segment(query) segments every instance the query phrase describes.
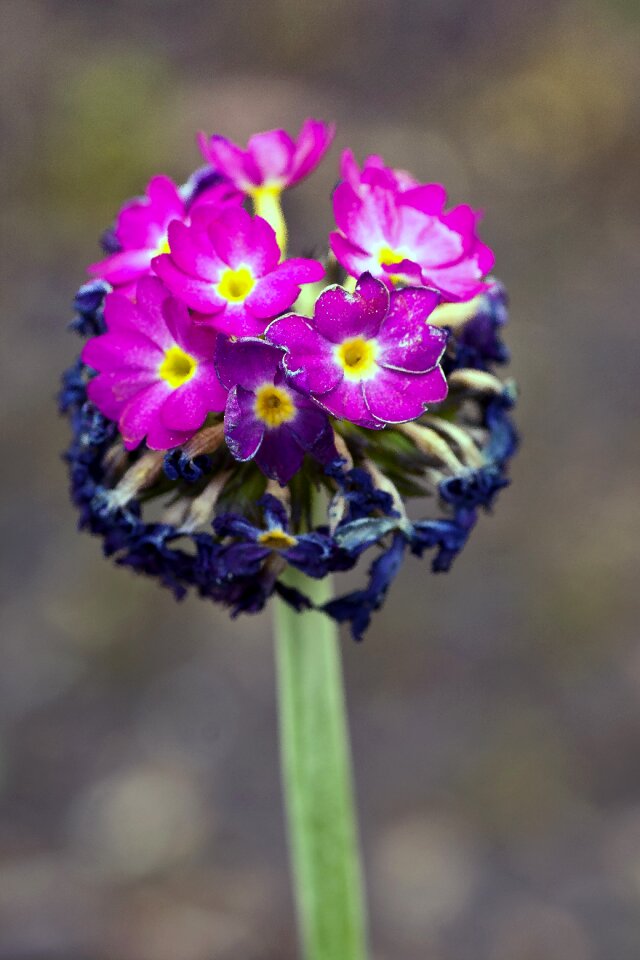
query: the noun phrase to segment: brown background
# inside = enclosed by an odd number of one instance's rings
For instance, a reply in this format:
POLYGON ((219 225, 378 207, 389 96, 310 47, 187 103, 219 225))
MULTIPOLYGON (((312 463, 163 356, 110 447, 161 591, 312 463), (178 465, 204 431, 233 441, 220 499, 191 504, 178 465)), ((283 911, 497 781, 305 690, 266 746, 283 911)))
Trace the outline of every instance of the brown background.
POLYGON ((287 198, 294 244, 313 249, 332 223, 328 193, 336 178, 338 147, 380 153, 424 179, 446 181, 452 198, 485 208, 484 237, 497 251, 497 273, 511 288, 513 370, 523 388, 518 417, 525 442, 494 518, 485 518, 449 577, 432 578, 425 563, 408 563, 363 647, 344 641, 376 959, 402 960, 636 960, 640 955, 640 650, 638 646, 638 308, 640 289, 639 8, 635 2, 472 0, 252 0, 248 2, 1 0, 0 65, 3 86, 2 419, 4 603, 0 676, 0 960, 292 960, 295 947, 280 803, 269 617, 231 621, 213 605, 192 601, 179 605, 154 585, 103 562, 98 543, 76 533, 59 456, 68 434, 52 403, 60 373, 79 346, 66 329, 73 291, 97 253, 96 238, 124 198, 139 192, 154 171, 184 178, 198 162, 193 133, 201 128, 241 138, 280 124, 294 131, 307 114, 339 121, 338 142, 323 170, 287 198))

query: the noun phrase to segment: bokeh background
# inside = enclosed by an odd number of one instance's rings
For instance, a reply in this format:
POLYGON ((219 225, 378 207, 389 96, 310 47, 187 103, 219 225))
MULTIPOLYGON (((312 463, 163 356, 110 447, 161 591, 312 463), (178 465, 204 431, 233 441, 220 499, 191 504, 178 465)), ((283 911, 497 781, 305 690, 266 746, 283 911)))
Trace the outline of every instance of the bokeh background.
POLYGON ((160 587, 104 563, 98 542, 76 534, 60 455, 68 435, 53 406, 59 373, 79 348, 67 330, 72 294, 97 251, 96 239, 124 198, 139 193, 154 171, 183 178, 199 163, 193 132, 218 130, 237 139, 279 124, 294 130, 308 113, 339 122, 338 145, 317 175, 287 197, 294 243, 316 245, 330 226, 329 192, 336 178, 338 150, 349 143, 360 157, 374 150, 426 180, 444 180, 452 198, 486 209, 483 237, 497 250, 497 273, 511 289, 513 370, 522 388, 518 419, 525 442, 494 517, 484 518, 449 577, 431 578, 426 563, 409 562, 362 647, 344 643, 376 960, 636 960, 640 955, 640 757, 638 304, 640 300, 640 15, 636 0, 432 0, 246 0, 1 0, 2 152, 2 542, 5 555, 0 673, 0 960, 293 960, 295 943, 280 799, 269 616, 232 621, 212 605, 191 600, 179 606, 160 587))

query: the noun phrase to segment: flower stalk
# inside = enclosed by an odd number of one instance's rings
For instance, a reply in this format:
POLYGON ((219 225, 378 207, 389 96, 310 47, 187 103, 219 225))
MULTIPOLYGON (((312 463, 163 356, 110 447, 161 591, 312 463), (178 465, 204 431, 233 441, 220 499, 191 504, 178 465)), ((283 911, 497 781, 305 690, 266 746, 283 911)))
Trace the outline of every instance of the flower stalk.
MULTIPOLYGON (((312 609, 299 614, 278 598, 275 607, 275 629, 282 770, 299 931, 304 960, 363 960, 367 957, 365 906, 353 793, 350 751, 341 663, 336 625, 326 616, 312 609)), ((332 592, 329 578, 314 581, 290 567, 286 575, 288 585, 302 589, 317 606, 329 600, 332 592)))

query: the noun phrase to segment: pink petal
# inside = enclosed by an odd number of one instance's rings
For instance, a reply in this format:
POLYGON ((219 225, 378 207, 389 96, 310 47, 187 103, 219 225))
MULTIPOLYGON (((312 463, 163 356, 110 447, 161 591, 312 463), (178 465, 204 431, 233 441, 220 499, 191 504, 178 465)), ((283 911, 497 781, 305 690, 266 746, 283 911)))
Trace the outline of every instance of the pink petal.
POLYGON ((253 135, 249 140, 247 150, 260 174, 260 182, 286 185, 288 181, 287 177, 295 147, 294 143, 290 136, 282 128, 253 135))
POLYGON ((420 185, 404 191, 403 192, 400 202, 404 205, 412 206, 426 214, 433 215, 440 215, 446 202, 447 197, 446 190, 443 185, 435 183, 420 185))
POLYGON ((88 340, 83 349, 81 356, 84 363, 96 370, 107 373, 115 372, 123 368, 155 371, 163 358, 163 351, 145 336, 134 333, 119 333, 114 332, 98 336, 88 340))
POLYGON ((206 370, 200 373, 194 379, 172 391, 163 403, 161 413, 164 425, 170 430, 187 432, 199 429, 209 412, 219 412, 225 409, 227 393, 220 385, 212 363, 206 365, 206 370))
POLYGON ((164 314, 167 326, 175 342, 184 350, 199 359, 213 359, 217 337, 215 331, 194 321, 186 307, 182 302, 170 297, 164 304, 164 314))
POLYGON ((277 265, 274 271, 281 278, 285 277, 298 285, 312 282, 316 282, 322 279, 325 273, 325 268, 320 262, 314 259, 302 258, 290 258, 277 265))
POLYGON ((171 390, 169 385, 160 380, 137 393, 127 404, 123 411, 119 422, 120 430, 126 449, 134 449, 149 431, 154 421, 158 419, 161 406, 171 390))
POLYGON ((291 307, 299 295, 299 285, 289 279, 285 276, 281 277, 277 271, 260 278, 246 301, 246 307, 254 316, 263 320, 271 319, 291 307))
POLYGON ((102 260, 89 265, 87 269, 89 275, 102 278, 114 286, 118 286, 129 283, 150 272, 152 258, 155 251, 146 249, 138 249, 119 252, 111 255, 102 260))
POLYGON ((439 293, 419 286, 392 292, 389 312, 382 324, 377 339, 381 348, 377 360, 381 366, 397 370, 415 373, 423 373, 429 371, 439 362, 446 347, 447 335, 443 329, 426 324, 427 319, 440 300, 439 293))
POLYGON ((170 251, 169 255, 175 264, 182 272, 208 281, 212 283, 217 283, 225 265, 214 253, 212 244, 207 234, 202 231, 189 227, 179 221, 175 221, 169 225, 168 236, 170 251))
POLYGON ((297 388, 307 392, 324 393, 334 388, 343 379, 343 372, 333 358, 333 350, 328 341, 319 334, 305 318, 292 314, 273 321, 264 333, 268 341, 280 345, 288 351, 284 358, 284 366, 297 388))
POLYGON ((301 129, 295 146, 295 150, 290 165, 288 185, 290 186, 298 182, 309 174, 318 165, 330 146, 335 135, 335 124, 325 124, 309 117, 304 123, 301 129))
POLYGON ((232 207, 221 213, 220 217, 209 226, 209 233, 216 252, 221 259, 233 269, 245 265, 249 267, 254 275, 260 277, 270 272, 278 264, 280 253, 273 228, 261 217, 252 217, 241 207, 236 208, 232 207))
POLYGON ((362 382, 342 380, 339 385, 332 390, 316 397, 317 401, 330 413, 339 418, 355 422, 372 420, 371 414, 365 403, 362 382))
POLYGON ((367 271, 375 275, 382 273, 381 268, 375 257, 353 244, 338 232, 332 232, 329 236, 331 248, 337 260, 350 275, 356 277, 367 271))
POLYGON ((156 379, 155 375, 151 375, 147 370, 124 379, 120 373, 112 374, 101 373, 88 382, 87 389, 87 396, 103 415, 112 420, 117 421, 129 400, 142 390, 152 385, 156 379))
POLYGON ((416 419, 421 416, 427 403, 439 402, 447 396, 447 382, 440 367, 423 374, 409 374, 381 368, 379 374, 373 379, 364 382, 363 386, 367 409, 374 418, 384 423, 399 423, 416 419))
POLYGON ((164 282, 171 292, 192 309, 206 315, 214 314, 224 309, 226 302, 216 294, 215 286, 211 282, 194 278, 180 271, 175 265, 170 255, 163 254, 153 260, 152 265, 156 273, 164 282))
POLYGON ((138 315, 137 330, 145 335, 163 349, 167 349, 173 342, 173 338, 167 326, 164 311, 164 306, 170 295, 170 290, 156 277, 151 276, 140 279, 136 288, 136 303, 138 315))
POLYGON ((253 186, 261 184, 260 172, 256 167, 254 161, 247 152, 243 151, 230 141, 223 137, 215 135, 210 138, 203 151, 205 157, 219 172, 224 174, 241 190, 246 193, 250 191, 253 186))
POLYGON ((359 280, 354 292, 350 293, 337 285, 329 287, 321 294, 316 303, 314 317, 314 325, 321 335, 333 343, 338 344, 351 337, 361 336, 369 339, 376 335, 389 306, 389 295, 383 284, 368 274, 364 274, 359 280))

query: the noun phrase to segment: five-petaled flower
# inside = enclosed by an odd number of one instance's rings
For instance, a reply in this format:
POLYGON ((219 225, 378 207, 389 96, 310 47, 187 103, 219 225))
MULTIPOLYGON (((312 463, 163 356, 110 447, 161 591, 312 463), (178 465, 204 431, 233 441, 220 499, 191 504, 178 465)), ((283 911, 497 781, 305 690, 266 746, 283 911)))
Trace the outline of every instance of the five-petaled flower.
POLYGON ((226 138, 218 135, 209 138, 200 133, 199 141, 204 158, 223 174, 240 190, 249 195, 267 191, 280 193, 283 189, 292 186, 310 174, 318 165, 331 144, 335 133, 335 126, 312 119, 306 119, 295 141, 283 128, 256 134, 249 139, 247 149, 243 150, 226 138))
POLYGON ((494 264, 493 252, 477 237, 476 227, 481 214, 464 204, 445 212, 446 192, 439 184, 412 185, 400 173, 381 166, 378 158, 370 158, 361 173, 350 156, 343 160, 343 171, 347 177, 334 191, 334 213, 338 230, 332 233, 330 239, 332 249, 339 262, 350 275, 357 277, 367 271, 389 284, 425 285, 437 288, 446 300, 469 300, 488 287, 483 279, 494 264))
POLYGON ((146 435, 148 447, 160 450, 169 449, 187 441, 202 425, 209 411, 223 411, 227 396, 216 375, 213 360, 217 335, 211 330, 194 325, 185 306, 170 296, 160 280, 150 277, 138 281, 135 304, 117 291, 108 295, 105 304, 106 333, 88 340, 82 353, 82 361, 100 373, 88 383, 88 397, 107 418, 118 422, 125 447, 130 450, 138 446, 146 435))
POLYGON ((279 556, 288 563, 312 577, 322 577, 327 573, 336 548, 333 540, 327 533, 314 531, 296 535, 291 532, 288 515, 282 503, 272 495, 266 494, 259 502, 263 512, 264 527, 258 527, 239 515, 225 514, 217 518, 214 525, 216 533, 223 538, 233 538, 234 542, 226 547, 224 558, 225 566, 230 570, 255 575, 264 561, 274 554, 279 556))
POLYGON ((427 404, 443 400, 447 393, 446 380, 439 364, 446 346, 447 336, 444 331, 425 322, 439 301, 436 291, 421 287, 389 292, 383 283, 366 274, 359 279, 353 295, 338 286, 327 288, 317 300, 313 320, 293 314, 274 320, 265 333, 268 340, 285 348, 284 365, 291 383, 309 394, 331 414, 370 428, 382 428, 385 424, 403 422, 419 417, 427 404))
POLYGON ((104 259, 89 266, 88 271, 91 275, 101 278, 128 294, 133 292, 136 280, 150 273, 152 259, 168 250, 168 226, 173 221, 187 222, 191 212, 203 205, 218 211, 230 205, 238 205, 243 198, 226 178, 219 177, 212 184, 201 191, 191 204, 169 177, 159 175, 152 178, 147 187, 145 195, 128 202, 119 212, 112 235, 117 249, 104 259))
POLYGON ((221 337, 216 349, 216 365, 221 382, 229 391, 224 418, 225 440, 234 457, 241 461, 254 459, 264 473, 286 485, 301 466, 305 453, 325 445, 327 433, 330 429, 326 414, 316 405, 286 381, 282 360, 284 353, 281 349, 262 340, 249 338, 232 342, 221 337))
POLYGON ((242 208, 229 209, 220 213, 202 207, 194 212, 191 224, 172 223, 169 228, 169 251, 153 261, 153 267, 172 292, 200 316, 195 319, 233 336, 257 335, 262 333, 269 320, 291 307, 299 294, 301 285, 321 279, 324 274, 324 267, 316 259, 294 258, 280 262, 280 251, 272 227, 260 217, 252 217, 242 208))

